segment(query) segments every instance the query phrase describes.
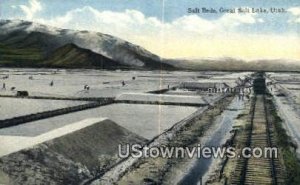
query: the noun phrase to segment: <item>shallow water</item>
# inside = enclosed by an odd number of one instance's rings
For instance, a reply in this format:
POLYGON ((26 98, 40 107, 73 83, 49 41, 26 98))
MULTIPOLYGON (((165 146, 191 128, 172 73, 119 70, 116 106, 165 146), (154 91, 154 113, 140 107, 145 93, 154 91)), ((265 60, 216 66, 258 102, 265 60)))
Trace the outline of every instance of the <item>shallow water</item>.
MULTIPOLYGON (((244 104, 243 101, 239 101, 236 97, 228 108, 231 109, 235 110, 236 109, 238 111, 233 111, 225 110, 221 115, 215 122, 215 126, 208 130, 208 133, 206 133, 206 137, 208 137, 203 147, 205 146, 210 147, 217 147, 221 146, 225 142, 229 135, 230 130, 231 132, 233 122, 236 117, 240 114, 241 110, 242 109, 244 104)), ((192 167, 179 183, 180 184, 184 185, 185 184, 193 185, 194 184, 200 184, 199 180, 202 178, 202 184, 206 182, 207 180, 207 173, 212 165, 215 161, 217 159, 211 158, 198 158, 195 163, 192 167)))

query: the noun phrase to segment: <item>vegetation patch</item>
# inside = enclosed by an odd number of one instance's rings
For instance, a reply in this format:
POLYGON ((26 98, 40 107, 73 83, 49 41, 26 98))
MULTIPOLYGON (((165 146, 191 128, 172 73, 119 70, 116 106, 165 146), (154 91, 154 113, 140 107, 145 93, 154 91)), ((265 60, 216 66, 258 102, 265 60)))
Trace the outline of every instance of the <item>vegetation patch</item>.
POLYGON ((287 135, 286 131, 283 127, 282 124, 282 120, 277 113, 276 107, 275 106, 272 100, 267 100, 267 103, 269 107, 270 112, 273 117, 273 124, 275 128, 276 134, 276 141, 280 150, 282 154, 286 171, 286 184, 289 185, 299 185, 300 183, 300 163, 298 159, 297 158, 295 151, 296 147, 289 136, 287 135))

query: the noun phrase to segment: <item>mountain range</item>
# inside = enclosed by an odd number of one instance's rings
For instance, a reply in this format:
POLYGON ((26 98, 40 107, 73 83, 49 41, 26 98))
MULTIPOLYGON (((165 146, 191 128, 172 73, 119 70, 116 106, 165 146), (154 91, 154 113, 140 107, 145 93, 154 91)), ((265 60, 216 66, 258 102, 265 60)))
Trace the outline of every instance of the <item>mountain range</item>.
POLYGON ((187 70, 197 70, 206 71, 210 70, 221 71, 291 71, 300 72, 300 61, 296 60, 280 59, 260 59, 247 61, 242 59, 238 59, 229 57, 224 57, 222 58, 213 58, 191 59, 168 59, 163 61, 172 65, 176 68, 179 68, 187 70))
POLYGON ((137 45, 113 36, 97 32, 87 31, 81 31, 66 29, 62 29, 27 21, 19 20, 0 20, 0 66, 7 67, 26 67, 81 68, 118 69, 166 70, 211 70, 244 71, 255 71, 259 70, 274 71, 300 71, 300 61, 278 60, 272 60, 262 59, 248 62, 244 60, 226 57, 222 58, 192 59, 163 59, 156 55, 137 45))
POLYGON ((5 66, 32 67, 56 67, 93 68, 114 69, 118 68, 139 69, 175 69, 172 65, 162 62, 159 56, 153 54, 141 47, 130 43, 121 39, 108 35, 100 33, 87 31, 78 31, 66 29, 61 29, 27 21, 17 20, 0 20, 0 65, 5 66))

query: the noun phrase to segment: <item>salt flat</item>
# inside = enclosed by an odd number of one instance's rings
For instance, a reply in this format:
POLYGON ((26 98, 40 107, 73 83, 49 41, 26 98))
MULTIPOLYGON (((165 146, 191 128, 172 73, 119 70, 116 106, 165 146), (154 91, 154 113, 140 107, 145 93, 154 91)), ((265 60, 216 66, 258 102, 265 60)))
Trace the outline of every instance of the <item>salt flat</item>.
POLYGON ((164 130, 169 128, 177 122, 183 119, 197 110, 198 109, 194 107, 172 106, 158 105, 124 104, 113 104, 111 105, 103 106, 101 107, 68 114, 63 115, 41 120, 27 123, 13 127, 5 128, 0 130, 0 135, 21 136, 29 136, 31 137, 36 136, 78 121, 87 119, 95 117, 105 117, 115 122, 119 125, 124 127, 133 132, 146 138, 146 139, 150 139, 164 131, 164 130))
POLYGON ((0 147, 0 157, 20 150, 39 144, 49 140, 54 139, 67 134, 71 133, 89 126, 102 121, 106 120, 106 118, 90 118, 80 121, 76 122, 72 124, 67 125, 63 127, 58 128, 43 134, 39 135, 35 137, 13 136, 6 136, 0 135, 1 144, 0 147))
POLYGON ((73 97, 114 97, 123 93, 129 93, 133 92, 138 93, 146 92, 176 86, 185 81, 203 81, 212 80, 216 82, 226 82, 234 83, 234 80, 240 77, 247 75, 248 73, 215 72, 190 72, 176 71, 172 72, 162 71, 114 71, 88 70, 80 69, 82 70, 46 69, 18 69, 4 68, 0 70, 0 94, 12 95, 16 93, 9 90, 12 86, 19 90, 27 90, 31 96, 50 96, 73 97), (1 91, 2 83, 6 83, 6 91, 1 91), (84 91, 84 85, 90 85, 90 91, 84 91), (2 79, 5 75, 9 75, 9 79, 2 79), (49 85, 53 80, 53 86, 49 85), (123 80, 125 83, 124 87, 122 84, 123 80), (28 79, 32 76, 32 80, 28 79))
POLYGON ((69 107, 72 106, 80 105, 88 103, 89 102, 82 101, 78 101, 58 100, 47 100, 31 99, 11 98, 1 98, 0 96, 0 120, 16 117, 40 112, 52 110, 69 107))
POLYGON ((207 104, 207 102, 200 96, 196 96, 176 95, 169 95, 161 94, 133 93, 124 93, 117 97, 116 100, 138 101, 149 102, 155 102, 174 103, 185 103, 198 105, 201 104, 207 104))
POLYGON ((53 70, 47 69, 43 70, 33 69, 8 69, 0 71, 0 76, 10 75, 8 79, 0 79, 0 90, 3 83, 6 83, 6 91, 0 91, 0 94, 13 94, 15 93, 8 90, 12 87, 14 87, 18 90, 27 90, 30 95, 41 96, 51 96, 74 97, 111 97, 126 92, 145 92, 163 88, 167 88, 168 85, 173 86, 183 80, 190 79, 197 75, 194 73, 186 73, 182 76, 178 76, 175 74, 164 73, 153 71, 110 71, 88 70, 53 70), (90 91, 84 91, 84 85, 90 85, 90 91), (54 85, 50 86, 52 80, 54 85), (126 85, 122 85, 123 80, 126 85), (32 80, 28 79, 32 76, 32 80))
POLYGON ((279 111, 279 114, 283 120, 284 126, 293 140, 293 141, 297 143, 298 147, 297 152, 298 156, 300 156, 300 128, 300 82, 300 73, 268 73, 269 77, 268 82, 272 82, 270 81, 277 82, 273 85, 268 86, 270 92, 274 95, 274 99, 276 104, 279 111), (276 96, 280 94, 284 96, 276 96), (299 89, 299 90, 294 90, 292 89, 299 89))
MULTIPOLYGON (((116 97, 120 100, 157 101, 184 103, 208 103, 213 101, 220 96, 220 94, 204 95, 200 95, 194 92, 180 92, 177 90, 170 91, 165 94, 150 94, 146 92, 175 87, 181 83, 186 81, 203 82, 221 82, 235 84, 235 80, 239 77, 243 78, 247 73, 215 72, 188 72, 176 71, 172 72, 162 71, 112 71, 90 70, 39 69, 1 68, 0 73, 0 95, 15 95, 17 91, 11 91, 11 87, 15 87, 18 90, 24 90, 28 91, 30 96, 81 97, 116 97), (84 90, 84 85, 90 86, 90 90, 84 90), (4 83, 6 88, 1 89, 4 83), (5 80, 1 78, 8 76, 5 80)), ((24 147, 27 141, 35 144, 31 138, 36 138, 36 141, 44 141, 43 137, 57 131, 57 129, 65 129, 80 122, 84 122, 93 118, 107 118, 119 125, 147 139, 151 139, 181 120, 193 113, 199 108, 195 107, 158 105, 138 104, 130 104, 118 103, 63 115, 41 120, 26 123, 12 127, 0 129, 0 134, 1 140, 7 144, 19 146, 19 142, 24 141, 24 147)), ((0 98, 0 115, 2 119, 56 109, 82 104, 88 102, 75 101, 53 100, 0 98)))

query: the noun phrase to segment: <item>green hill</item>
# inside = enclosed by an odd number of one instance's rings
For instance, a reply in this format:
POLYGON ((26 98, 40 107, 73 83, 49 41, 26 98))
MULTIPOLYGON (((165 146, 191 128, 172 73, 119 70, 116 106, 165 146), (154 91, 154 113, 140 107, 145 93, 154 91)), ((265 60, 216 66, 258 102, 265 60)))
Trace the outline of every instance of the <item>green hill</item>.
POLYGON ((0 43, 0 66, 13 67, 53 67, 76 68, 94 68, 109 69, 124 68, 128 68, 128 66, 121 64, 104 56, 95 53, 90 50, 86 49, 80 48, 74 44, 67 44, 63 46, 58 48, 54 51, 48 56, 45 56, 41 49, 38 49, 38 47, 34 47, 18 48, 14 45, 9 45, 0 43))
POLYGON ((43 57, 41 50, 36 48, 16 48, 4 45, 5 44, 0 43, 0 66, 9 66, 20 67, 24 67, 26 66, 31 67, 35 66, 40 65, 41 61, 42 61, 43 57))
POLYGON ((95 53, 90 50, 86 49, 80 48, 74 44, 67 44, 57 49, 47 58, 45 62, 43 62, 43 65, 47 67, 57 67, 78 68, 90 68, 94 67, 98 68, 111 69, 122 67, 127 67, 124 65, 122 65, 117 62, 110 59, 104 56, 95 53))

